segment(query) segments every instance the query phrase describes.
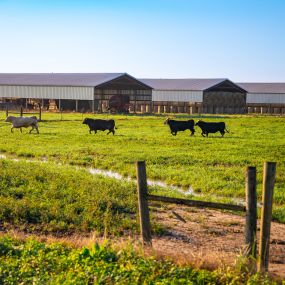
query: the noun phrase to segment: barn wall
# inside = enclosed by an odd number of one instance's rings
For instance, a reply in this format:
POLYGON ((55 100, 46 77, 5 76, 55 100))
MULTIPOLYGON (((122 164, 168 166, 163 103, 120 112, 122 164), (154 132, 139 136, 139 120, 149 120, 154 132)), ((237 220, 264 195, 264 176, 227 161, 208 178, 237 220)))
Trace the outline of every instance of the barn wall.
POLYGON ((129 101, 131 105, 131 112, 140 112, 142 108, 146 111, 143 112, 152 112, 152 90, 150 89, 145 90, 137 89, 103 89, 95 88, 94 105, 94 111, 99 111, 99 112, 103 111, 103 112, 107 110, 109 105, 109 101, 112 96, 117 95, 127 96, 129 97, 129 101))
POLYGON ((92 87, 72 87, 50 86, 6 86, 0 85, 0 97, 5 97, 9 98, 13 97, 20 98, 28 98, 49 99, 62 99, 85 100, 93 100, 94 88, 92 87))
POLYGON ((95 89, 95 99, 102 100, 109 100, 112 96, 117 95, 125 95, 129 96, 131 101, 136 101, 134 100, 141 101, 145 101, 149 102, 153 99, 152 98, 151 90, 135 90, 131 89, 127 90, 103 89, 95 89))
POLYGON ((281 94, 277 94, 261 93, 247 93, 247 98, 246 103, 249 104, 253 103, 260 104, 264 103, 267 104, 285 104, 285 93, 281 94))
POLYGON ((203 92, 201 91, 188 91, 180 90, 182 91, 176 90, 153 90, 152 95, 152 101, 156 101, 181 102, 194 102, 192 103, 198 102, 198 103, 203 101, 203 92))
POLYGON ((208 92, 204 92, 203 101, 203 113, 245 113, 246 111, 246 93, 218 91, 220 92, 206 91, 208 92))

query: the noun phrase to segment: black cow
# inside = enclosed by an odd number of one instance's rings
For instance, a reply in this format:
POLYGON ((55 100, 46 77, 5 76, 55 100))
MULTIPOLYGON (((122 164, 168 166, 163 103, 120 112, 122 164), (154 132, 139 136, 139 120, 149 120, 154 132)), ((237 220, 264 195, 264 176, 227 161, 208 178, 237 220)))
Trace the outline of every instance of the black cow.
POLYGON ((89 126, 89 132, 91 135, 91 131, 94 131, 96 135, 97 131, 97 130, 106 131, 104 130, 108 130, 110 131, 106 134, 108 135, 111 131, 112 132, 114 136, 115 132, 115 122, 113 119, 109 120, 96 119, 86 118, 85 118, 83 122, 83 124, 85 124, 89 126))
POLYGON ((200 127, 202 131, 201 135, 204 136, 205 136, 206 134, 207 138, 209 133, 213 133, 220 132, 223 138, 225 131, 229 133, 229 131, 227 130, 224 122, 205 122, 201 120, 199 120, 195 125, 200 127))
POLYGON ((171 132, 172 135, 176 135, 178 131, 184 131, 188 129, 191 131, 191 136, 193 136, 195 131, 194 128, 194 120, 180 121, 172 120, 168 118, 164 123, 164 124, 168 124, 170 128, 171 132))

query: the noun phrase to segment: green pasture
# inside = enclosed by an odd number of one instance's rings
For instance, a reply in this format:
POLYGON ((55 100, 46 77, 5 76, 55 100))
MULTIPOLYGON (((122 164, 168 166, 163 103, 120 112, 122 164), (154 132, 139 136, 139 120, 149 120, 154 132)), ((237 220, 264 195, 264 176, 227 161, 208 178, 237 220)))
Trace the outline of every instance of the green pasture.
MULTIPOLYGON (((10 132, 10 126, 4 122, 5 113, 0 114, 0 130, 1 134, 0 147, 0 153, 10 157, 26 159, 46 160, 57 163, 112 170, 127 176, 135 177, 135 169, 134 162, 138 160, 147 160, 147 174, 149 178, 180 186, 186 189, 190 186, 198 193, 205 194, 209 197, 237 197, 244 198, 244 173, 246 166, 253 165, 257 167, 258 188, 259 200, 261 196, 263 161, 277 161, 277 173, 274 197, 275 202, 274 213, 274 219, 285 222, 285 174, 285 156, 284 117, 262 116, 257 117, 247 116, 216 116, 192 117, 195 121, 202 118, 206 121, 224 121, 230 131, 223 138, 218 134, 210 134, 208 138, 201 137, 199 128, 197 126, 195 136, 191 137, 189 131, 178 133, 176 137, 170 134, 168 126, 164 125, 165 116, 137 116, 101 115, 63 114, 43 113, 43 121, 39 126, 40 134, 28 134, 28 130, 10 132), (83 117, 110 119, 115 119, 117 128, 115 135, 106 135, 106 131, 90 135, 87 126, 82 124, 83 117)), ((191 118, 186 116, 177 116, 183 119, 191 118)), ((114 187, 119 187, 119 181, 114 187)))

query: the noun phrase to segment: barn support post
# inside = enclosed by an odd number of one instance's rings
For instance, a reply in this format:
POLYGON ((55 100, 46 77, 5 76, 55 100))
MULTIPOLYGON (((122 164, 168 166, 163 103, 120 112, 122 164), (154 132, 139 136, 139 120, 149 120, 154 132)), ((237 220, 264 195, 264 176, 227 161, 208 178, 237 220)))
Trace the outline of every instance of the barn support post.
POLYGON ((134 112, 136 115, 137 107, 137 92, 138 91, 134 90, 134 112))
POLYGON ((75 100, 75 109, 77 113, 78 111, 78 100, 75 100))
POLYGON ((263 172, 263 182, 262 205, 261 217, 260 240, 260 250, 259 248, 260 255, 258 267, 258 272, 267 272, 269 264, 269 257, 270 235, 271 222, 272 216, 273 194, 275 180, 276 170, 276 162, 265 162, 263 172))
POLYGON ((256 182, 256 167, 251 166, 246 168, 246 213, 245 236, 245 244, 246 246, 245 251, 245 255, 249 257, 250 256, 256 258, 257 241, 256 237, 257 223, 257 205, 256 182))
POLYGON ((150 105, 148 103, 146 106, 146 113, 150 113, 150 105))
POLYGON ((152 245, 151 230, 148 202, 147 198, 148 194, 147 185, 146 166, 145 161, 136 161, 137 183, 138 197, 139 213, 140 223, 142 242, 143 240, 143 245, 150 246, 152 245))
POLYGON ((42 106, 39 102, 39 121, 41 121, 42 117, 42 106))

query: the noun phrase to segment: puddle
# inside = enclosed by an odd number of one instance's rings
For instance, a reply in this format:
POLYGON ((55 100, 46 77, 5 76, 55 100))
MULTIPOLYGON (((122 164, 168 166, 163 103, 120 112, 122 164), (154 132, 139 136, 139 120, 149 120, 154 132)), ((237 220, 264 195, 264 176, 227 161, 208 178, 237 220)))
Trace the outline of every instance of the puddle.
MULTIPOLYGON (((191 186, 186 190, 183 189, 177 186, 169 185, 161 181, 159 181, 147 180, 147 184, 150 186, 157 186, 162 188, 169 189, 182 193, 186 195, 199 196, 200 194, 195 193, 191 186)), ((105 170, 99 169, 89 168, 88 171, 93 175, 101 175, 106 177, 113 178, 119 180, 123 180, 127 181, 136 182, 136 180, 131 178, 132 177, 125 177, 120 174, 109 170, 105 170)))

